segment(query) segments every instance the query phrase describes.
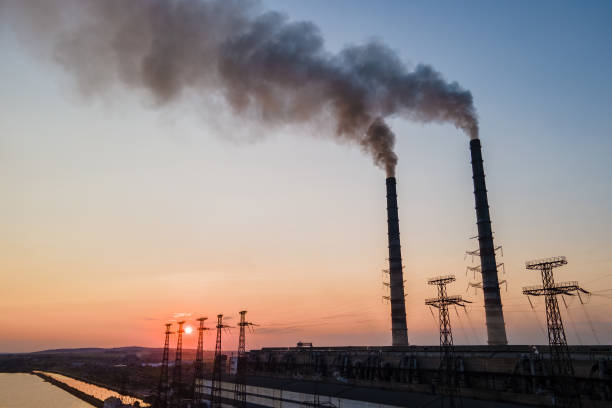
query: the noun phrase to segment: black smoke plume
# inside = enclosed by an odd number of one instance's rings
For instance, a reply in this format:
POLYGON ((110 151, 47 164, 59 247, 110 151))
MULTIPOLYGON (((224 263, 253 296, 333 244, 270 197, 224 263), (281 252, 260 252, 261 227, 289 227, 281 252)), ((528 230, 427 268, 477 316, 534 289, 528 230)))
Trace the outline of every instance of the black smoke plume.
POLYGON ((256 1, 218 0, 0 0, 0 23, 9 25, 31 45, 50 47, 55 59, 74 75, 81 89, 93 94, 118 84, 150 91, 159 105, 177 99, 187 89, 217 98, 220 94, 238 114, 251 114, 266 123, 283 124, 304 123, 325 115, 333 117, 336 131, 333 136, 338 140, 355 142, 372 155, 375 163, 386 170, 389 176, 394 175, 397 158, 393 150, 395 138, 384 119, 394 115, 421 122, 447 122, 463 130, 472 138, 478 138, 478 124, 471 94, 454 82, 449 83, 430 66, 420 64, 410 71, 393 51, 378 42, 346 47, 336 55, 325 51, 322 35, 313 23, 290 21, 287 16, 276 12, 262 12, 256 1))

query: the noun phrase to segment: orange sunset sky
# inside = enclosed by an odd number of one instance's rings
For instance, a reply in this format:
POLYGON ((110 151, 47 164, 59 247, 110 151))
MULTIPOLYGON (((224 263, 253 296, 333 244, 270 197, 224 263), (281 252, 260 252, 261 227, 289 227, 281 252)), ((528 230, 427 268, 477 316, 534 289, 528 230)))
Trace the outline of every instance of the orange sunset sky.
MULTIPOLYGON (((144 91, 116 88, 86 97, 76 88, 73 77, 41 50, 32 50, 16 28, 0 27, 0 107, 0 226, 0 352, 22 352, 56 348, 138 346, 162 347, 164 324, 184 315, 193 327, 196 317, 226 315, 228 325, 236 325, 239 310, 248 309, 247 319, 260 325, 247 339, 247 348, 294 345, 298 341, 310 341, 317 345, 391 345, 390 308, 385 302, 382 269, 387 267, 385 175, 358 146, 330 141, 332 126, 323 119, 295 126, 268 126, 234 114, 224 105, 189 92, 167 106, 158 107, 144 91)), ((392 2, 383 11, 364 1, 340 19, 342 1, 325 9, 324 2, 264 1, 263 7, 279 9, 295 18, 316 21, 330 51, 374 37, 389 44, 406 62, 430 62, 448 78, 471 90, 478 110, 495 243, 503 246, 502 298, 510 344, 545 344, 543 301, 534 300, 534 312, 520 288, 541 283, 537 272, 524 270, 525 260, 565 254, 570 264, 555 271, 558 281, 575 280, 593 293, 586 306, 571 298, 562 310, 570 344, 609 344, 612 340, 612 195, 611 86, 608 76, 612 68, 609 45, 595 40, 608 25, 585 9, 575 17, 590 22, 580 30, 563 22, 571 13, 557 15, 553 22, 544 11, 526 17, 507 4, 506 14, 485 8, 471 11, 489 16, 473 25, 469 10, 448 10, 435 17, 427 5, 392 2), (520 21, 524 36, 517 36, 515 25, 502 25, 501 21, 520 21), (582 68, 580 60, 598 56, 592 67, 582 68), (583 69, 588 71, 567 85, 564 79, 583 69), (567 35, 581 38, 580 42, 565 41, 567 35), (437 24, 450 32, 432 30, 437 24), (546 56, 530 47, 548 50, 546 56)), ((456 344, 486 344, 482 292, 466 291, 469 282, 478 280, 465 267, 476 264, 464 252, 476 248, 476 221, 467 137, 451 125, 419 124, 394 116, 388 122, 397 135, 399 212, 406 285, 409 338, 410 344, 438 344, 437 323, 423 301, 436 293, 425 281, 431 276, 454 273, 458 279, 448 290, 474 302, 465 310, 451 311, 456 344)), ((224 337, 225 349, 237 348, 237 328, 224 337)), ((185 347, 196 348, 196 335, 185 337, 185 347)), ((207 332, 205 348, 213 347, 212 332, 207 332)))

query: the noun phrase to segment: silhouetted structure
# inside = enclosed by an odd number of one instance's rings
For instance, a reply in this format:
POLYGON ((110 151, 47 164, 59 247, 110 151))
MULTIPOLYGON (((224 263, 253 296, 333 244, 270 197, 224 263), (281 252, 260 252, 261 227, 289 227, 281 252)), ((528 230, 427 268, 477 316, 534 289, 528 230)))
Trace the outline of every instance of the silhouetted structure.
POLYGON ((481 148, 481 143, 479 139, 472 139, 470 143, 477 222, 479 247, 478 254, 481 260, 481 266, 488 341, 488 345, 507 345, 507 340, 498 279, 498 275, 490 216, 481 148))
POLYGON ((396 181, 395 177, 386 178, 387 199, 388 233, 389 266, 390 286, 391 319, 392 327, 392 346, 404 346, 408 345, 408 341, 406 317, 404 285, 399 226, 396 186, 396 181))
POLYGON ((198 334, 198 341, 196 353, 196 359, 194 365, 194 374, 193 399, 196 407, 204 406, 206 398, 206 395, 204 383, 204 366, 203 353, 204 335, 204 331, 211 329, 204 327, 204 323, 207 319, 207 317, 201 317, 197 319, 199 321, 198 334))
POLYGON ((223 315, 220 313, 217 317, 218 321, 216 326, 217 330, 213 370, 211 397, 212 408, 221 408, 221 386, 223 366, 222 345, 222 329, 230 327, 223 324, 223 315))
POLYGON ((553 269, 568 264, 564 256, 550 258, 542 259, 526 262, 526 268, 532 270, 540 270, 542 279, 543 285, 527 287, 523 288, 523 294, 530 296, 544 296, 545 300, 548 336, 550 351, 552 374, 555 381, 555 406, 579 406, 579 396, 571 380, 574 375, 574 370, 568 347, 558 302, 557 295, 580 296, 580 293, 590 293, 579 286, 577 281, 557 283, 554 280, 553 269))
POLYGON ((247 369, 246 352, 246 328, 256 325, 246 321, 246 310, 239 312, 240 316, 239 329, 240 327, 236 374, 235 385, 235 393, 234 398, 236 407, 245 408, 247 403, 246 400, 246 373, 247 369))
POLYGON ((168 405, 169 378, 168 377, 169 373, 168 370, 169 348, 169 339, 171 334, 174 334, 171 330, 171 323, 166 323, 165 339, 162 359, 160 379, 157 392, 156 405, 157 408, 166 408, 168 405))
POLYGON ((173 407, 177 406, 182 396, 182 335, 184 331, 183 326, 186 321, 179 321, 178 324, 177 339, 177 343, 175 355, 175 363, 173 368, 172 389, 171 399, 173 407))
MULTIPOLYGON (((433 278, 428 280, 428 284, 437 286, 438 294, 438 298, 430 298, 425 300, 426 305, 435 307, 439 310, 440 354, 440 380, 443 393, 447 395, 451 407, 460 406, 458 377, 457 374, 457 363, 454 354, 453 338, 451 324, 448 309, 449 305, 463 306, 467 303, 472 303, 459 296, 448 296, 446 285, 456 280, 453 275, 446 275, 433 278)), ((442 406, 444 406, 444 399, 442 399, 442 406)))

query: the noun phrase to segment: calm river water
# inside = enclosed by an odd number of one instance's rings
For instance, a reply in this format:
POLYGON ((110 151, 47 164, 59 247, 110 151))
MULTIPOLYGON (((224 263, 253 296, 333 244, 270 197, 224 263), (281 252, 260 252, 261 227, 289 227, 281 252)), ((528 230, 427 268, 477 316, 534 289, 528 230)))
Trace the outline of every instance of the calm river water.
POLYGON ((12 374, 0 373, 0 408, 92 408, 92 406, 63 390, 49 383, 43 381, 40 377, 29 374, 12 374))

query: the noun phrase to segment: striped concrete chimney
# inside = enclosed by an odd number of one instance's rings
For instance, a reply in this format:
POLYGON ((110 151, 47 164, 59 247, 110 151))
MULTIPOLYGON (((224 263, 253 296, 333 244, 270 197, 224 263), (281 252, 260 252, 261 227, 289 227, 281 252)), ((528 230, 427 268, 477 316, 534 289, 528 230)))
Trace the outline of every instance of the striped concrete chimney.
POLYGON ((395 177, 386 178, 387 198, 388 230, 389 265, 390 285, 390 294, 392 329, 392 346, 407 346, 408 342, 404 292, 403 270, 402 263, 400 239, 396 187, 396 181, 395 177))
POLYGON ((470 143, 477 222, 480 257, 481 261, 481 270, 483 282, 484 301, 488 341, 488 345, 507 345, 507 340, 504 319, 501 301, 497 267, 491 224, 481 149, 480 139, 472 139, 470 143))

